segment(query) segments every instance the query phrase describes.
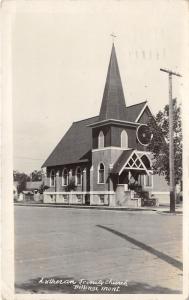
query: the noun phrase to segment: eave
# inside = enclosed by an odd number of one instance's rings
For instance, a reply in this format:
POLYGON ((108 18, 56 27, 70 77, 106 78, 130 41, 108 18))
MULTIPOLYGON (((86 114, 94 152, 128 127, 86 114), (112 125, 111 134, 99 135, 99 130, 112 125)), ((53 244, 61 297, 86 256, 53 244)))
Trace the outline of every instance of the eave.
POLYGON ((135 122, 131 122, 122 120, 111 119, 100 121, 90 124, 86 126, 94 128, 97 127, 107 125, 126 125, 130 127, 138 127, 138 126, 143 124, 141 123, 135 122))

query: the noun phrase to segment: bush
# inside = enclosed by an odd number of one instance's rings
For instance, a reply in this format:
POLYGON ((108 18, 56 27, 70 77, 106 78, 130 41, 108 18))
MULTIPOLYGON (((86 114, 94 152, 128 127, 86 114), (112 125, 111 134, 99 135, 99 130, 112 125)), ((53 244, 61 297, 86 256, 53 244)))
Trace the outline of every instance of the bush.
POLYGON ((72 178, 69 182, 69 183, 65 189, 67 192, 74 191, 76 190, 77 186, 75 184, 74 178, 72 178))

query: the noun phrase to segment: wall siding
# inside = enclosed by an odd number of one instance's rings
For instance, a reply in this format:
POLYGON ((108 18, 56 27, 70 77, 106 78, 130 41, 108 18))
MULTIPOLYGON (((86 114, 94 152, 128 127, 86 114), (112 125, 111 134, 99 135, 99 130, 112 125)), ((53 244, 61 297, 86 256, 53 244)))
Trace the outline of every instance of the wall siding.
POLYGON ((136 136, 136 128, 127 126, 111 125, 107 125, 109 126, 102 126, 97 128, 93 128, 93 142, 92 140, 93 149, 97 149, 98 147, 98 138, 100 131, 103 131, 104 135, 104 146, 107 147, 111 147, 109 146, 116 147, 121 147, 121 134, 122 130, 126 130, 126 131, 128 135, 128 147, 136 149, 140 151, 146 151, 146 147, 140 144, 137 139, 136 136))
MULTIPOLYGON (((55 189, 57 193, 58 191, 63 192, 66 190, 66 186, 62 186, 62 172, 64 168, 67 168, 68 172, 71 170, 72 170, 72 175, 74 178, 75 180, 76 168, 79 167, 80 167, 82 171, 85 169, 86 169, 86 173, 87 179, 86 184, 88 192, 90 189, 90 179, 89 175, 91 164, 71 164, 73 165, 68 165, 52 167, 48 167, 47 170, 47 175, 45 179, 45 184, 50 188, 46 191, 51 192, 49 191, 55 192, 55 189), (52 169, 55 170, 56 173, 59 172, 59 176, 56 177, 56 188, 54 187, 50 187, 50 173, 52 169)), ((83 183, 84 184, 83 179, 82 181, 82 185, 77 186, 76 191, 83 191, 84 189, 83 183)))
POLYGON ((169 191, 169 187, 166 181, 164 176, 161 175, 161 176, 157 174, 156 173, 153 177, 153 189, 154 191, 163 192, 167 192, 169 191))
POLYGON ((109 147, 111 145, 111 141, 110 126, 100 126, 102 127, 94 128, 92 130, 92 145, 93 149, 97 149, 98 147, 98 137, 101 130, 104 134, 104 143, 105 147, 109 147))
POLYGON ((96 191, 106 191, 113 190, 113 186, 111 181, 109 177, 110 166, 114 164, 114 163, 118 158, 122 152, 122 150, 120 149, 104 149, 97 151, 93 152, 92 159, 93 173, 92 171, 93 181, 93 190, 96 191), (105 167, 105 183, 103 184, 98 184, 98 167, 100 162, 104 162, 103 163, 105 167))
POLYGON ((142 114, 138 121, 140 123, 147 124, 149 120, 149 118, 151 114, 148 108, 149 107, 147 107, 142 114))

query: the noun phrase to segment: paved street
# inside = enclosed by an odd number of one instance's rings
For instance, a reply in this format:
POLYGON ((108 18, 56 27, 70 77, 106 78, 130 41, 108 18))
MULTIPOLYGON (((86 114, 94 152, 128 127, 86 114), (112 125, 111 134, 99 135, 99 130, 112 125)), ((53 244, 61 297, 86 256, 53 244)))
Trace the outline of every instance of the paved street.
POLYGON ((68 208, 30 207, 17 207, 15 209, 15 276, 16 292, 23 293, 39 292, 46 293, 77 293, 92 292, 88 290, 84 291, 76 288, 70 284, 44 284, 44 279, 64 280, 68 279, 78 281, 82 279, 91 280, 109 280, 112 287, 112 281, 127 281, 127 286, 121 283, 119 292, 124 293, 178 293, 182 291, 182 216, 159 214, 155 212, 131 211, 110 211, 68 208))

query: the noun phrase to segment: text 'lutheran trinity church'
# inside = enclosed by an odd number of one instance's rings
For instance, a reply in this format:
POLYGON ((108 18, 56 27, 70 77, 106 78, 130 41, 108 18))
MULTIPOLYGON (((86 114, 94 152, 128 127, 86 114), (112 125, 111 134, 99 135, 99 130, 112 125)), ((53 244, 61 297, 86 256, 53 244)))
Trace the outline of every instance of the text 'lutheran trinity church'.
POLYGON ((55 203, 102 205, 132 207, 141 206, 140 191, 150 192, 157 200, 161 194, 161 200, 170 196, 168 193, 169 189, 163 176, 153 175, 151 167, 151 159, 152 155, 147 151, 147 144, 145 141, 145 132, 143 129, 148 122, 151 112, 146 101, 130 106, 126 106, 118 64, 114 44, 113 44, 99 116, 92 117, 84 120, 74 122, 50 155, 41 167, 46 168, 45 185, 49 186, 44 195, 44 202, 57 202, 55 203))

